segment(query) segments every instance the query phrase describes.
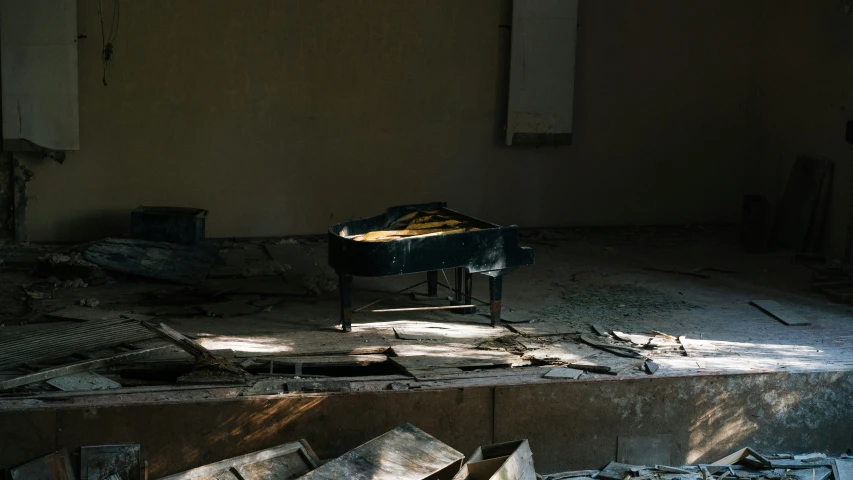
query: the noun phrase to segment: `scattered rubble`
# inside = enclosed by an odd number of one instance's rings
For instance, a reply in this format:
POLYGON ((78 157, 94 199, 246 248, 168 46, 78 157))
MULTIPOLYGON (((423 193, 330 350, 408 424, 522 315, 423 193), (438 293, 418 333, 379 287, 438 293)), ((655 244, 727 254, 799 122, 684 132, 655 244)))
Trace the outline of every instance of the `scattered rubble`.
MULTIPOLYGON (((712 463, 680 466, 631 464, 613 461, 599 469, 577 470, 546 474, 537 473, 534 462, 536 446, 525 439, 481 446, 467 456, 413 425, 406 423, 372 439, 338 457, 321 461, 306 440, 296 440, 269 448, 222 460, 161 478, 165 480, 241 479, 272 480, 300 479, 309 480, 373 479, 424 480, 724 480, 853 480, 853 460, 844 455, 836 459, 820 453, 800 455, 780 454, 761 454, 749 448, 744 448, 712 463)), ((77 456, 62 449, 9 470, 13 480, 33 480, 74 479, 75 463, 79 457, 79 470, 83 480, 149 478, 149 464, 158 463, 159 458, 152 458, 136 443, 82 446, 77 456)))

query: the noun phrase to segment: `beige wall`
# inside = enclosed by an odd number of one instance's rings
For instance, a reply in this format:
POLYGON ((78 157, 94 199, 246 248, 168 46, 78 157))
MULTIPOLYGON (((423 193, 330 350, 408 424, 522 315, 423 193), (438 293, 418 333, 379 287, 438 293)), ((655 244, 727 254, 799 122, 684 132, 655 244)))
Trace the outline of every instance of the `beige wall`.
POLYGON ((29 233, 32 240, 79 240, 126 232, 129 211, 140 203, 197 206, 209 209, 210 236, 257 236, 322 232, 330 222, 378 213, 389 205, 446 199, 452 207, 495 221, 533 226, 556 225, 661 224, 737 221, 741 195, 753 188, 762 152, 756 66, 758 2, 657 0, 638 2, 583 0, 579 14, 574 145, 556 148, 528 149, 502 147, 508 53, 509 2, 496 0, 137 0, 121 3, 121 20, 109 87, 101 85, 100 40, 97 0, 79 0, 79 30, 90 37, 80 43, 81 148, 62 165, 46 161, 32 164, 36 174, 30 188, 29 233))

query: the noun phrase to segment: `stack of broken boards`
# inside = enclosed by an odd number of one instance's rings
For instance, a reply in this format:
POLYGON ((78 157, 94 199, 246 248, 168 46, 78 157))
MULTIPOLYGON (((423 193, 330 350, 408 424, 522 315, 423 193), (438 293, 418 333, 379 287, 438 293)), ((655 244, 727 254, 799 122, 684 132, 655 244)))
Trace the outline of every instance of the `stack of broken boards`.
POLYGON ((531 450, 526 440, 479 447, 465 464, 463 454, 410 424, 404 424, 361 445, 339 457, 322 464, 305 441, 296 442, 211 464, 166 477, 161 480, 288 480, 298 478, 304 480, 332 480, 351 479, 374 480, 536 480, 531 450))
MULTIPOLYGON (((657 371, 657 365, 651 360, 651 356, 688 355, 683 344, 684 339, 656 331, 646 334, 629 334, 615 330, 609 331, 599 326, 590 326, 592 333, 582 333, 575 330, 569 325, 559 322, 544 322, 528 324, 512 324, 508 327, 524 337, 516 340, 521 349, 523 358, 537 364, 561 365, 572 370, 579 376, 580 371, 617 375, 643 366, 648 374, 657 371)), ((550 376, 554 378, 576 377, 571 372, 557 371, 550 376)))
MULTIPOLYGON (((853 458, 832 459, 823 454, 793 455, 785 454, 763 455, 749 448, 744 448, 710 464, 699 464, 694 466, 644 465, 621 462, 633 460, 629 451, 628 458, 620 453, 618 462, 611 462, 602 471, 592 470, 566 472, 542 475, 542 480, 562 480, 571 478, 577 480, 592 478, 606 480, 624 480, 625 478, 667 480, 723 480, 727 479, 754 480, 827 480, 831 477, 835 480, 853 480, 853 458)), ((635 450, 633 454, 650 460, 648 451, 635 450)))

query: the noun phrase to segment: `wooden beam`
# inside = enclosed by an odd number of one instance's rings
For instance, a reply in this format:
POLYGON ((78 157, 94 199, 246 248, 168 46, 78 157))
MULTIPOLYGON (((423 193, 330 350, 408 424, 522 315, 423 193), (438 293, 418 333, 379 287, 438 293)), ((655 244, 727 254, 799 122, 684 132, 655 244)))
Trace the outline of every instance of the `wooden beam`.
POLYGON ((171 348, 170 346, 159 346, 98 359, 88 360, 47 369, 0 382, 0 391, 47 380, 61 376, 93 369, 108 365, 112 363, 124 361, 131 359, 142 358, 156 352, 162 351, 171 348))
POLYGON ((140 323, 166 340, 171 342, 196 358, 197 364, 212 366, 225 370, 236 372, 242 372, 242 370, 236 366, 227 358, 214 355, 212 352, 186 336, 163 323, 156 325, 146 321, 140 323))

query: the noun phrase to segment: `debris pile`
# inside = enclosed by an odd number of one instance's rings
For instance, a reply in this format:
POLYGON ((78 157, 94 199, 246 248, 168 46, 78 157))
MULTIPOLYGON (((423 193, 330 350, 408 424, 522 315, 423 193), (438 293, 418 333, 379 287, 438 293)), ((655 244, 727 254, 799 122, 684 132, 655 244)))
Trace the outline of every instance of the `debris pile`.
MULTIPOLYGON (((81 480, 139 480, 155 473, 169 475, 157 477, 163 480, 238 480, 242 479, 271 480, 331 480, 352 479, 377 480, 722 480, 853 480, 853 458, 831 458, 821 453, 801 455, 781 454, 763 455, 749 448, 744 448, 712 463, 680 466, 661 464, 648 465, 629 463, 631 455, 648 458, 649 452, 635 450, 626 458, 611 462, 601 469, 568 471, 546 474, 536 473, 532 448, 527 439, 480 446, 467 456, 413 425, 406 423, 372 439, 340 456, 322 461, 305 439, 293 441, 262 450, 205 464, 177 473, 166 464, 167 472, 149 472, 149 465, 165 465, 145 454, 141 444, 94 445, 80 447, 79 468, 81 480)), ((9 470, 13 480, 75 480, 75 467, 67 450, 62 449, 9 470)))
POLYGON ((782 454, 773 454, 763 455, 750 448, 744 448, 712 463, 683 466, 653 465, 641 465, 618 462, 611 462, 601 470, 569 471, 538 476, 541 480, 590 479, 615 480, 738 480, 853 480, 853 459, 848 458, 846 454, 839 458, 831 458, 821 453, 815 453, 802 455, 782 454))
MULTIPOLYGON (((289 480, 293 479, 320 480, 364 479, 371 480, 536 480, 530 444, 525 440, 478 447, 466 462, 463 454, 408 422, 375 438, 334 459, 321 461, 306 440, 293 441, 270 448, 218 461, 159 478, 163 480, 289 480)), ((149 478, 149 465, 158 463, 144 455, 139 444, 85 446, 80 449, 80 480, 136 480, 149 478)), ((13 480, 75 480, 71 457, 66 449, 61 450, 14 468, 10 472, 13 480)))

